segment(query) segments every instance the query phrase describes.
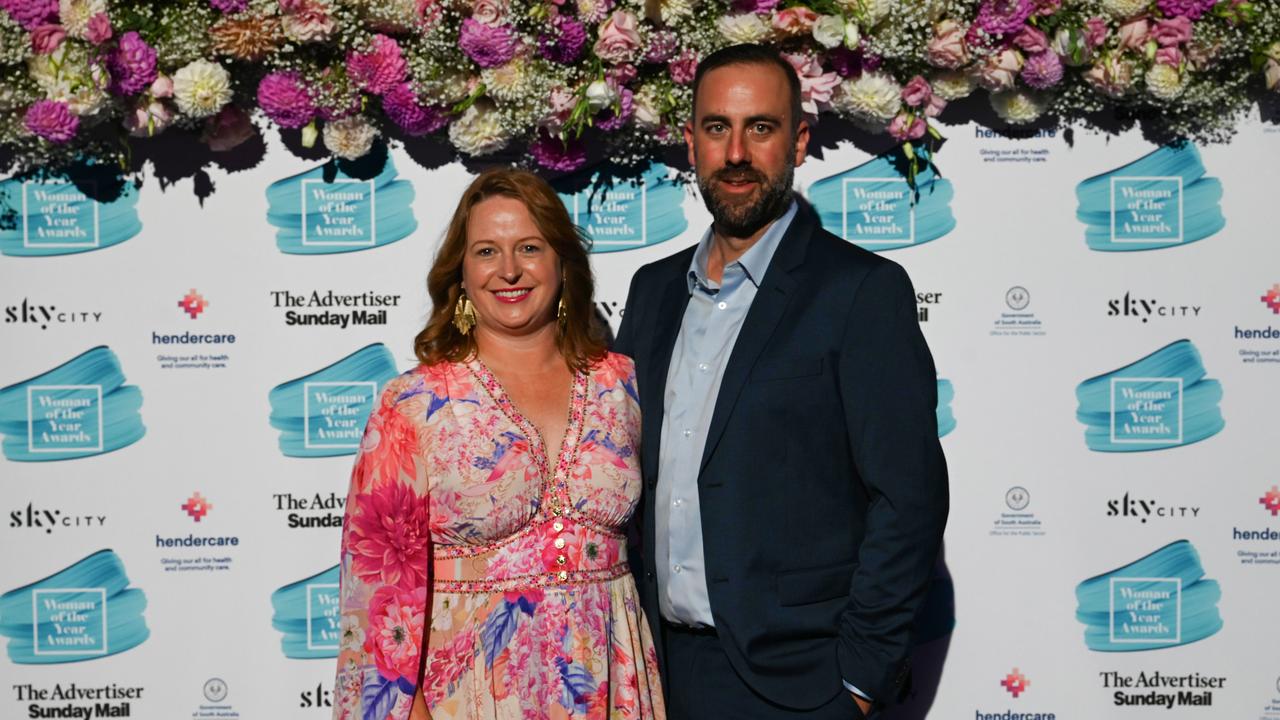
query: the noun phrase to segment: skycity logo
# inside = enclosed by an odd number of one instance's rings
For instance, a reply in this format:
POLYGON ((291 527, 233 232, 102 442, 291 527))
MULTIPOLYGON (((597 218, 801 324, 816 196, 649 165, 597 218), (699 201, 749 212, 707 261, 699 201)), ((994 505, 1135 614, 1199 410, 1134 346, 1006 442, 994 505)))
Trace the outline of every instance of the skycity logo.
POLYGON ((29 502, 25 509, 11 511, 9 528, 21 528, 42 529, 47 534, 52 534, 55 528, 62 527, 68 528, 95 527, 102 527, 105 523, 106 516, 92 515, 65 515, 61 509, 37 509, 29 502))
POLYGON ((209 305, 208 301, 199 294, 193 287, 182 299, 178 301, 178 307, 188 314, 192 320, 196 319, 209 305))
POLYGON ((1175 317, 1199 317, 1201 306, 1165 304, 1155 299, 1134 298, 1130 292, 1126 292, 1122 298, 1109 300, 1107 304, 1108 308, 1107 317, 1115 317, 1138 318, 1144 323, 1148 323, 1152 317, 1168 318, 1175 317))
POLYGON ((1280 314, 1280 282, 1270 288, 1260 299, 1274 314, 1280 314))
POLYGON ((1273 517, 1280 515, 1280 486, 1272 486, 1270 490, 1258 500, 1273 517))
POLYGON ((213 506, 197 491, 192 494, 192 496, 180 507, 196 522, 200 522, 203 517, 206 516, 213 506))
POLYGON ((1132 499, 1127 491, 1121 499, 1107 500, 1107 517, 1115 517, 1138 518, 1144 525, 1150 518, 1173 518, 1198 517, 1199 507, 1165 505, 1156 500, 1140 499, 1132 499))
POLYGON ((24 298, 20 304, 5 307, 5 323, 38 324, 41 330, 46 330, 51 325, 99 323, 103 312, 93 311, 75 311, 59 310, 55 305, 40 305, 31 303, 28 299, 24 298))
POLYGON ((1024 675, 1016 667, 999 682, 1014 698, 1017 698, 1029 688, 1030 683, 1028 678, 1024 675))

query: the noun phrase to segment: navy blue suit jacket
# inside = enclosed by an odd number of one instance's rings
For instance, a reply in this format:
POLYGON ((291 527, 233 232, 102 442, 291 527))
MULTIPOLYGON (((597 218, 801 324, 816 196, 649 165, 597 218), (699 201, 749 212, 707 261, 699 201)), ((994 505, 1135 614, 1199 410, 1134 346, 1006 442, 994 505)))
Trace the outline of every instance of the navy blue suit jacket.
MULTIPOLYGON (((842 678, 882 703, 898 696, 907 678, 912 623, 931 578, 948 511, 947 472, 936 428, 936 372, 918 324, 913 288, 903 268, 825 232, 812 211, 803 204, 774 255, 727 362, 698 476, 708 589, 716 629, 732 665, 754 690, 777 704, 798 709, 818 707, 844 691, 842 678)), ((694 247, 640 268, 634 276, 614 350, 635 358, 642 413, 642 502, 634 518, 641 541, 631 560, 643 603, 662 655, 654 551, 654 501, 668 364, 689 296, 686 278, 694 247)))

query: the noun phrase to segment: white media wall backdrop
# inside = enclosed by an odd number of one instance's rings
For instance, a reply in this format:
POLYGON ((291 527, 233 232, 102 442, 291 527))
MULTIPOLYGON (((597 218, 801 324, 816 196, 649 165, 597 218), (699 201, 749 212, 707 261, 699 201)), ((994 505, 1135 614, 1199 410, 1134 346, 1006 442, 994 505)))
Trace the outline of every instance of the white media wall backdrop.
MULTIPOLYGON (((897 718, 1280 718, 1280 626, 1274 620, 1280 588, 1280 230, 1276 224, 1280 128, 1253 122, 1229 145, 1160 149, 1136 135, 1006 138, 973 126, 952 127, 939 178, 925 177, 916 203, 892 163, 844 144, 799 167, 796 181, 832 231, 905 265, 917 286, 920 322, 938 363, 940 430, 951 473, 952 510, 940 578, 921 626, 915 694, 897 718)), ((397 150, 373 180, 336 176, 273 145, 262 163, 247 171, 213 176, 213 192, 201 204, 188 181, 164 188, 153 179, 111 203, 93 202, 71 185, 0 182, 10 214, 0 234, 0 503, 0 718, 327 718, 339 631, 336 563, 348 473, 367 413, 382 383, 415 364, 410 345, 428 310, 424 277, 454 204, 470 176, 459 164, 426 170, 397 150)), ((599 308, 616 325, 634 269, 696 241, 710 220, 699 198, 655 167, 639 187, 617 186, 603 201, 565 192, 566 203, 594 236, 599 308)))

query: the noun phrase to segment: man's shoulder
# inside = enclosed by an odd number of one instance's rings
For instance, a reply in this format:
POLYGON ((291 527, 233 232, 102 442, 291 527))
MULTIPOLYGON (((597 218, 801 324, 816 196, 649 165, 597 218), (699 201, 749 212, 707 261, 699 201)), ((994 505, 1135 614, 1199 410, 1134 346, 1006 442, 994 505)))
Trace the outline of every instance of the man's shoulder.
POLYGON ((638 284, 643 284, 663 281, 675 277, 682 277, 692 261, 692 257, 697 247, 696 243, 681 250, 662 258, 643 265, 635 271, 635 279, 638 284))
POLYGON ((863 278, 875 271, 886 272, 904 272, 897 263, 885 257, 862 248, 833 234, 817 224, 811 235, 806 259, 811 266, 822 269, 824 274, 854 280, 863 278))

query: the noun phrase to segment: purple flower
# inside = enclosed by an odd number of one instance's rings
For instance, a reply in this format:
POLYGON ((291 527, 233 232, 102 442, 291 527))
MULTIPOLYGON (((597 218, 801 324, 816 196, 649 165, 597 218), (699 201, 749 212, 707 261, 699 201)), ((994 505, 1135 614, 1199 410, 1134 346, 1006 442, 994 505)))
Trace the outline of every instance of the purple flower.
POLYGON ((1020 76, 1027 85, 1035 89, 1041 90, 1056 86, 1063 78, 1064 69, 1060 58, 1055 52, 1048 50, 1027 57, 1020 76))
POLYGON ((537 140, 529 145, 529 153, 539 165, 548 169, 561 172, 570 172, 578 169, 584 165, 587 160, 585 146, 580 140, 566 140, 541 132, 537 140))
POLYGON ((861 51, 856 52, 842 46, 829 50, 826 54, 826 59, 831 68, 842 78, 852 77, 861 73, 863 66, 861 51))
POLYGON ((631 118, 634 113, 633 92, 626 88, 620 88, 619 93, 618 112, 614 112, 613 108, 609 108, 600 113, 595 120, 595 126, 604 131, 614 131, 624 126, 631 118))
POLYGON ((55 22, 57 17, 59 4, 58 0, 0 0, 0 7, 7 11, 13 20, 29 31, 40 25, 50 22, 55 22))
POLYGON ((400 47, 394 38, 379 34, 373 37, 371 50, 366 53, 350 52, 346 62, 348 74, 359 87, 374 94, 382 94, 404 80, 407 69, 400 47))
POLYGON ((148 88, 157 77, 156 61, 157 57, 156 51, 144 41, 137 31, 129 31, 122 35, 116 49, 109 58, 109 67, 113 88, 118 94, 135 95, 148 88))
POLYGON ((24 126, 32 133, 51 142, 62 143, 69 141, 76 135, 80 118, 71 113, 66 103, 50 100, 40 100, 33 104, 24 115, 24 126))
POLYGON ((411 136, 419 136, 437 131, 448 123, 448 116, 441 108, 422 105, 409 83, 402 83, 384 94, 382 98, 382 108, 387 117, 411 136))
POLYGON ((459 37, 459 45, 468 56, 482 68, 501 66, 513 58, 516 50, 516 42, 509 25, 487 25, 468 17, 463 23, 459 37))
POLYGON ((241 12, 248 8, 249 0, 209 0, 209 4, 215 9, 226 14, 233 14, 241 12))
POLYGON ((298 128, 308 124, 316 116, 316 109, 310 94, 297 73, 293 72, 273 72, 264 77, 258 87, 257 100, 264 113, 274 122, 284 128, 298 128))
POLYGON ((1217 4, 1218 0, 1157 0, 1157 6, 1166 17, 1184 16, 1192 20, 1197 20, 1206 12, 1211 9, 1217 4))
POLYGON ((648 48, 643 58, 644 62, 657 64, 666 63, 675 55, 679 48, 677 35, 669 30, 655 30, 650 34, 648 48))
MULTIPOLYGON (((988 37, 1000 37, 1020 31, 1035 8, 1030 0, 983 0, 971 31, 972 36, 974 30, 980 30, 988 37)), ((981 38, 975 37, 975 41, 981 38)))
POLYGON ((587 35, 583 24, 569 16, 561 14, 554 17, 551 22, 551 32, 542 34, 539 39, 539 51, 542 56, 551 61, 567 65, 578 60, 586 43, 587 35))

